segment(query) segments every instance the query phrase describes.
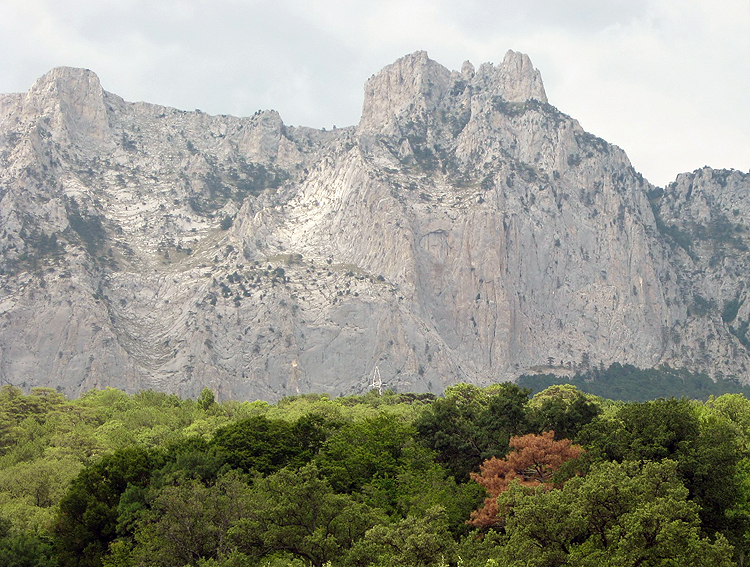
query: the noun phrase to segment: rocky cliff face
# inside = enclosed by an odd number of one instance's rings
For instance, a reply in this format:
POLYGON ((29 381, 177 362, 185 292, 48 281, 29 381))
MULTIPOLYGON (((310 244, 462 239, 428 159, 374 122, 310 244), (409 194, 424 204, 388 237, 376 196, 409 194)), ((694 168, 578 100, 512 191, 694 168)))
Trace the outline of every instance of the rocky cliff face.
POLYGON ((58 68, 38 80, 26 94, 0 95, 0 381, 21 386, 52 385, 73 396, 93 387, 155 388, 193 397, 208 385, 222 397, 275 399, 300 392, 358 393, 366 390, 377 365, 387 388, 436 392, 459 380, 485 384, 536 371, 568 372, 614 361, 645 367, 667 364, 747 379, 750 307, 745 301, 750 175, 706 169, 683 175, 664 190, 652 186, 633 169, 623 151, 590 134, 547 102, 540 75, 525 55, 509 52, 499 66, 464 64, 460 72, 447 70, 419 51, 388 66, 367 82, 360 125, 331 131, 286 127, 277 113, 268 110, 244 119, 128 102, 103 90, 92 71, 58 68))

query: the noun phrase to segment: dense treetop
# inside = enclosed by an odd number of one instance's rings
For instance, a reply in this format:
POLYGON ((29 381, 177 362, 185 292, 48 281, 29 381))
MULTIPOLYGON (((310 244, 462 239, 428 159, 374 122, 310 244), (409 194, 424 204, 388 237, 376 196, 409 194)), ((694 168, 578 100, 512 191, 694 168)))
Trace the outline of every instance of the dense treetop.
POLYGON ((624 403, 589 396, 568 383, 536 393, 510 383, 483 388, 459 383, 440 396, 388 393, 335 398, 317 394, 286 398, 279 403, 216 401, 210 389, 193 401, 151 391, 131 395, 112 389, 91 392, 73 401, 50 389, 35 389, 27 394, 8 386, 0 388, 0 562, 7 566, 100 567, 412 566, 621 565, 743 565, 750 542, 750 403, 742 394, 726 394, 703 402, 672 398, 624 403))

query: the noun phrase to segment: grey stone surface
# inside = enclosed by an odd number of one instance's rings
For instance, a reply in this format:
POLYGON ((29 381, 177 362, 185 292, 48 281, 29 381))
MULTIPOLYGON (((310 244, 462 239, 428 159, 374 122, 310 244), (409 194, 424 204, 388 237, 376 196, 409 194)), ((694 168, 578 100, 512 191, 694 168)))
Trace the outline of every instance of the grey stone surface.
POLYGON ((27 93, 0 95, 0 381, 21 386, 53 386, 72 396, 94 387, 153 388, 194 397, 207 385, 221 398, 268 399, 305 392, 363 393, 377 365, 387 388, 437 392, 461 380, 485 385, 530 372, 571 373, 614 361, 648 368, 664 364, 747 379, 747 305, 749 174, 707 169, 681 175, 664 190, 652 186, 635 171, 622 150, 584 131, 576 121, 548 104, 540 74, 525 55, 510 51, 499 66, 464 63, 460 72, 447 70, 420 51, 398 60, 367 81, 360 125, 331 131, 287 127, 274 110, 249 117, 214 116, 143 103, 129 103, 103 89, 92 71, 59 67, 38 80, 27 93))

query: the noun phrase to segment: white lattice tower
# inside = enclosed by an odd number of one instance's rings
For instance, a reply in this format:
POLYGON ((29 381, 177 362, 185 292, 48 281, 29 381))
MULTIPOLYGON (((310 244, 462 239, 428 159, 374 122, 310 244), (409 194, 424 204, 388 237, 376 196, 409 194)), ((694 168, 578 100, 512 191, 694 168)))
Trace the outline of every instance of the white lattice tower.
POLYGON ((370 385, 370 389, 377 388, 379 395, 382 395, 382 388, 383 384, 378 366, 375 366, 371 384, 370 385))

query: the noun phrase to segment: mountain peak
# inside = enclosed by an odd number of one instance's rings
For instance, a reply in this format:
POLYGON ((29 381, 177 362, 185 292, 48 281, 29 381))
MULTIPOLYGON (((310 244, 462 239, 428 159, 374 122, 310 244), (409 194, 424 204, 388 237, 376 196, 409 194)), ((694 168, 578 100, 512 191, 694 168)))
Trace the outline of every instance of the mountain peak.
POLYGON ((510 102, 523 102, 531 99, 535 99, 541 102, 548 102, 540 72, 533 65, 528 55, 511 50, 510 49, 506 54, 501 64, 496 66, 491 63, 483 63, 473 76, 472 85, 494 92, 510 102))
POLYGON ((499 95, 510 102, 521 102, 531 99, 548 102, 540 73, 533 65, 526 54, 509 50, 500 65, 496 66, 491 63, 483 63, 477 71, 469 61, 464 62, 460 72, 452 72, 438 63, 430 59, 426 51, 417 51, 401 58, 386 67, 367 81, 360 127, 362 131, 393 133, 395 124, 401 115, 418 116, 433 112, 452 90, 457 80, 468 82, 472 87, 499 95))
POLYGON ((365 94, 360 129, 370 131, 387 131, 393 126, 394 118, 406 112, 429 112, 443 96, 451 81, 451 74, 449 70, 429 58, 426 51, 417 51, 399 59, 386 67, 368 80, 365 86, 365 94))
POLYGON ((56 117, 54 124, 66 132, 79 148, 87 147, 93 143, 109 141, 110 136, 106 108, 104 101, 105 94, 98 77, 92 70, 70 67, 58 67, 51 70, 37 80, 26 95, 24 106, 27 113, 31 115, 47 115, 56 117))
POLYGON ((38 79, 31 88, 30 93, 37 94, 57 94, 70 93, 83 90, 87 92, 95 92, 102 93, 102 88, 98 76, 92 71, 88 69, 62 66, 54 68, 38 79))
POLYGON ((506 54, 502 63, 498 69, 502 81, 503 95, 507 100, 520 102, 530 99, 535 99, 547 103, 547 97, 543 84, 540 71, 535 69, 528 55, 510 50, 506 54))

